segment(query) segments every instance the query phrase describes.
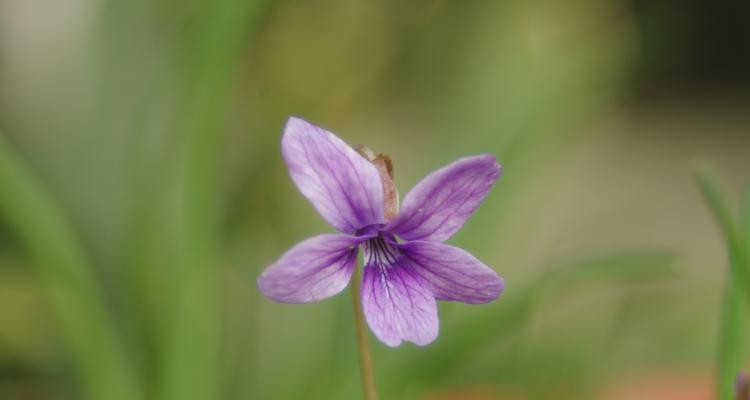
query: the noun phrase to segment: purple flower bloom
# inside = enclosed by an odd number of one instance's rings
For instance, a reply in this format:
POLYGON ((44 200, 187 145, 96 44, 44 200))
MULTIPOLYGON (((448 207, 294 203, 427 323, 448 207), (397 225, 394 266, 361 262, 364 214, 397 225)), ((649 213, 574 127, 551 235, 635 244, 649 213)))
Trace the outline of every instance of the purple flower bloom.
POLYGON ((436 300, 459 301, 472 304, 486 303, 497 298, 504 289, 504 281, 495 272, 464 250, 442 243, 456 232, 480 204, 500 174, 501 168, 491 155, 482 155, 463 158, 430 174, 415 186, 405 197, 399 213, 392 212, 398 201, 380 167, 361 155, 335 135, 301 119, 292 117, 286 124, 282 140, 282 153, 293 181, 323 217, 340 233, 315 236, 297 244, 263 272, 257 281, 264 296, 283 303, 307 303, 333 296, 345 288, 352 277, 360 244, 364 252, 364 267, 361 289, 362 307, 369 326, 376 336, 388 346, 398 346, 404 340, 423 346, 436 339, 439 325, 436 300))
POLYGON ((741 372, 737 374, 735 382, 735 394, 737 400, 750 400, 750 375, 741 372))

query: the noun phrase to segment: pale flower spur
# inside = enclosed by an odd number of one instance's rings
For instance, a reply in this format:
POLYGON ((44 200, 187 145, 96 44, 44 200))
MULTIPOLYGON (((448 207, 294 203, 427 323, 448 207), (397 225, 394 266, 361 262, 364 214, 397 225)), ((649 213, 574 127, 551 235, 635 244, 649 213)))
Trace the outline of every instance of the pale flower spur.
POLYGON ((318 235, 298 243, 262 273, 258 280, 259 289, 268 298, 284 303, 304 303, 318 301, 339 293, 347 286, 354 272, 360 244, 365 252, 361 286, 361 301, 366 321, 374 334, 386 345, 394 347, 406 341, 425 346, 435 340, 439 329, 436 300, 457 301, 473 304, 487 303, 497 298, 504 289, 504 281, 491 269, 464 250, 443 243, 461 227, 483 200, 501 173, 501 168, 492 155, 481 155, 462 158, 429 174, 407 194, 398 211, 398 194, 392 180, 390 160, 363 148, 356 150, 332 133, 293 116, 286 124, 281 142, 282 154, 292 179, 300 191, 339 233, 318 235))

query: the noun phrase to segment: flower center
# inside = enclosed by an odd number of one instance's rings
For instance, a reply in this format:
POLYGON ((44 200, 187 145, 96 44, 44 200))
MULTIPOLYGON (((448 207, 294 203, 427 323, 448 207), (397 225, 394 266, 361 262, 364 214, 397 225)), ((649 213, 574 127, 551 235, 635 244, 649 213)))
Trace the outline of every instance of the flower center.
POLYGON ((395 245, 395 238, 392 234, 385 232, 379 232, 377 237, 367 240, 364 245, 364 257, 365 265, 371 265, 380 267, 382 269, 389 267, 397 262, 400 258, 400 254, 395 245))

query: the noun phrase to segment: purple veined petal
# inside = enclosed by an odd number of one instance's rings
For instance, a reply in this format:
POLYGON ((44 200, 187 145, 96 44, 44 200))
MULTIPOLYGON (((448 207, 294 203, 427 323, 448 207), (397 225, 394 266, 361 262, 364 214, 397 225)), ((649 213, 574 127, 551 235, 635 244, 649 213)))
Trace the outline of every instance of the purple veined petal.
POLYGON ((414 270, 430 284, 434 295, 438 300, 459 301, 472 304, 478 304, 490 302, 498 298, 504 289, 504 281, 496 272, 481 262, 468 252, 460 248, 437 242, 425 241, 413 241, 398 245, 404 257, 410 261, 414 270))
POLYGON ((380 177, 375 166, 365 159, 338 137, 323 129, 298 118, 291 117, 286 124, 282 140, 282 154, 292 179, 303 195, 308 198, 324 219, 342 233, 352 233, 365 226, 384 222, 383 201, 383 189, 380 177))
POLYGON ((406 259, 399 257, 397 248, 386 244, 380 239, 372 239, 365 246, 365 264, 361 289, 362 307, 369 327, 382 342, 391 347, 399 346, 402 341, 408 341, 421 346, 426 345, 435 340, 438 334, 439 326, 436 301, 426 281, 406 265, 406 259))
POLYGON ((258 279, 258 287, 266 297, 284 303, 305 303, 317 301, 330 297, 342 291, 350 281, 356 262, 358 251, 358 244, 367 237, 361 238, 344 235, 331 234, 312 237, 297 244, 266 269, 258 279))
POLYGON ((443 241, 447 239, 461 227, 483 200, 501 172, 501 168, 492 155, 481 155, 460 159, 430 174, 417 184, 404 198, 399 215, 386 226, 385 230, 395 233, 407 240, 420 240, 443 241))

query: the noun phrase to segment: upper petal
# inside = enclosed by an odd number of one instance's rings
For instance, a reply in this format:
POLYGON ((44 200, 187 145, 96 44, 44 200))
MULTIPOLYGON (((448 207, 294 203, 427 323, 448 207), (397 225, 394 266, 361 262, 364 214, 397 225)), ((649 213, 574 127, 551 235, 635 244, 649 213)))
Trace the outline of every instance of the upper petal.
POLYGON ((258 285, 261 291, 265 296, 277 301, 285 303, 306 303, 320 300, 337 294, 346 287, 351 278, 357 255, 357 245, 363 239, 350 236, 333 234, 335 235, 321 235, 310 238, 297 244, 263 272, 258 279, 258 285))
POLYGON ((424 241, 413 241, 399 245, 401 252, 406 259, 410 260, 414 270, 428 282, 430 283, 432 291, 438 300, 451 300, 474 304, 486 303, 495 299, 501 294, 504 288, 504 282, 496 272, 478 260, 465 250, 438 242, 424 241))
POLYGON ((402 341, 408 341, 420 345, 426 345, 435 340, 438 334, 439 326, 436 301, 426 281, 407 265, 407 260, 392 252, 398 250, 394 248, 376 255, 371 246, 365 246, 365 266, 362 280, 361 295, 364 314, 370 328, 377 337, 388 346, 395 347, 400 345, 402 341))
POLYGON ((377 169, 370 163, 334 134, 298 118, 292 117, 287 121, 282 140, 282 154, 292 178, 302 194, 308 198, 324 219, 341 232, 352 233, 365 226, 384 222, 383 211, 383 188, 377 169))
POLYGON ((430 174, 417 184, 405 197, 399 215, 384 228, 408 240, 423 240, 444 241, 458 230, 484 199, 501 172, 501 168, 492 155, 481 155, 460 159, 430 174))

